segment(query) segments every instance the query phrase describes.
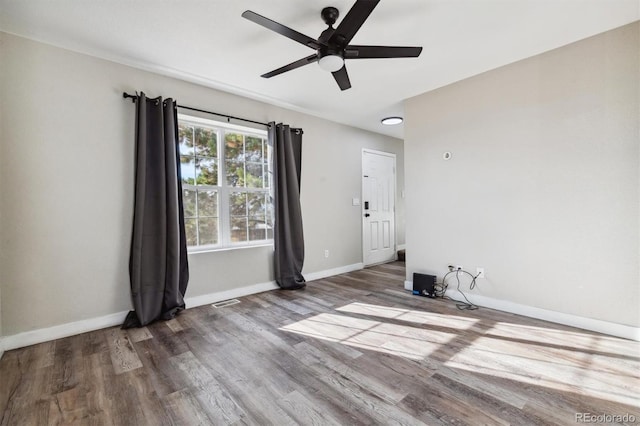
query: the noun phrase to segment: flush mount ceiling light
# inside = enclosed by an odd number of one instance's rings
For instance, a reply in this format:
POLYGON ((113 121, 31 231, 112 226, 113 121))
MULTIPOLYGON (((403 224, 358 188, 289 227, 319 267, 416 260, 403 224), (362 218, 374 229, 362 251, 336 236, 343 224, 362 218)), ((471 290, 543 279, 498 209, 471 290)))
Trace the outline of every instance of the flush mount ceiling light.
POLYGON ((401 117, 388 117, 383 119, 382 118, 381 123, 384 125, 395 125, 399 124, 403 122, 403 118, 401 117))

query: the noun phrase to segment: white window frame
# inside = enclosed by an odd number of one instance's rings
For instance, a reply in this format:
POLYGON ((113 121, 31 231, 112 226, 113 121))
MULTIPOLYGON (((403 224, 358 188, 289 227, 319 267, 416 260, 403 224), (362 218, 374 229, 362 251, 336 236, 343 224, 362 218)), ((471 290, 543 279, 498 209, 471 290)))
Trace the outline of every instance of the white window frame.
MULTIPOLYGON (((182 183, 182 189, 197 190, 213 190, 218 192, 218 243, 214 244, 190 246, 187 247, 189 253, 235 249, 251 247, 273 246, 273 238, 264 240, 235 242, 231 242, 231 225, 229 195, 234 192, 241 193, 265 193, 273 202, 273 180, 271 150, 268 151, 267 131, 184 114, 178 114, 178 123, 191 125, 210 129, 218 131, 217 138, 218 186, 194 185, 182 183), (266 140, 263 149, 267 149, 266 153, 268 161, 266 170, 263 169, 265 179, 268 179, 268 188, 253 188, 228 186, 226 181, 225 142, 225 132, 241 133, 245 136, 256 137, 266 140)), ((270 221, 273 223, 273 216, 270 221)), ((196 231, 199 232, 199 225, 196 231)))

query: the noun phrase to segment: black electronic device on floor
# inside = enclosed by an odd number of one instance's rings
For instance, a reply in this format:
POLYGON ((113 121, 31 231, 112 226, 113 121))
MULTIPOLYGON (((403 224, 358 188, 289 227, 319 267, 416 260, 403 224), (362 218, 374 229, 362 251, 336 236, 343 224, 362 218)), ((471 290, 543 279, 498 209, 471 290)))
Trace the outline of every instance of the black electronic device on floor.
POLYGON ((426 297, 435 298, 436 296, 436 291, 435 287, 436 281, 436 276, 417 273, 413 273, 413 289, 412 293, 415 295, 418 295, 426 297))

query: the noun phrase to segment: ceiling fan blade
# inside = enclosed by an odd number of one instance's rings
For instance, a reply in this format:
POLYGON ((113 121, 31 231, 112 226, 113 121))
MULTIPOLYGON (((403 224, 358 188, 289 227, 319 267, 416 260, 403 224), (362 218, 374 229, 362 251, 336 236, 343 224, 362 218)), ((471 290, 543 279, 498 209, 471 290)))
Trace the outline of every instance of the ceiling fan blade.
POLYGON ((314 54, 307 57, 294 62, 284 66, 265 74, 261 75, 261 77, 265 78, 269 78, 283 73, 303 66, 315 62, 317 62, 318 58, 318 54, 314 54))
POLYGON ((379 0, 357 0, 354 5, 340 23, 329 40, 329 44, 338 44, 341 46, 346 46, 352 39, 373 10, 379 2, 379 0))
POLYGON ((333 72, 332 73, 332 74, 338 85, 342 91, 349 89, 351 86, 350 80, 345 66, 343 64, 343 66, 340 70, 333 72))
POLYGON ((316 50, 320 48, 318 41, 312 38, 274 21, 249 10, 243 12, 241 16, 264 27, 311 48, 316 50))
POLYGON ((372 46, 350 45, 345 49, 345 59, 358 59, 381 58, 401 58, 418 57, 421 53, 422 47, 383 46, 372 46))

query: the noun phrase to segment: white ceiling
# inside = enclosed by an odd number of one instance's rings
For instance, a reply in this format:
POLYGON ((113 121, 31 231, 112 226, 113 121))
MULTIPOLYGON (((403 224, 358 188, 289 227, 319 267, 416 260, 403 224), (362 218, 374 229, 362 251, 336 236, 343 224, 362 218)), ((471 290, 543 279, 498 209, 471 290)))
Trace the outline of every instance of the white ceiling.
POLYGON ((0 30, 91 55, 150 70, 376 132, 403 138, 403 126, 383 127, 379 119, 392 115, 403 115, 403 100, 451 83, 570 43, 640 19, 640 0, 382 0, 353 39, 352 44, 424 46, 423 52, 418 59, 379 59, 346 61, 353 88, 342 93, 330 75, 314 64, 265 80, 259 75, 314 53, 310 49, 242 18, 243 10, 251 10, 315 38, 326 28, 320 17, 321 8, 335 5, 343 18, 356 0, 130 0, 0 0, 0 30))

